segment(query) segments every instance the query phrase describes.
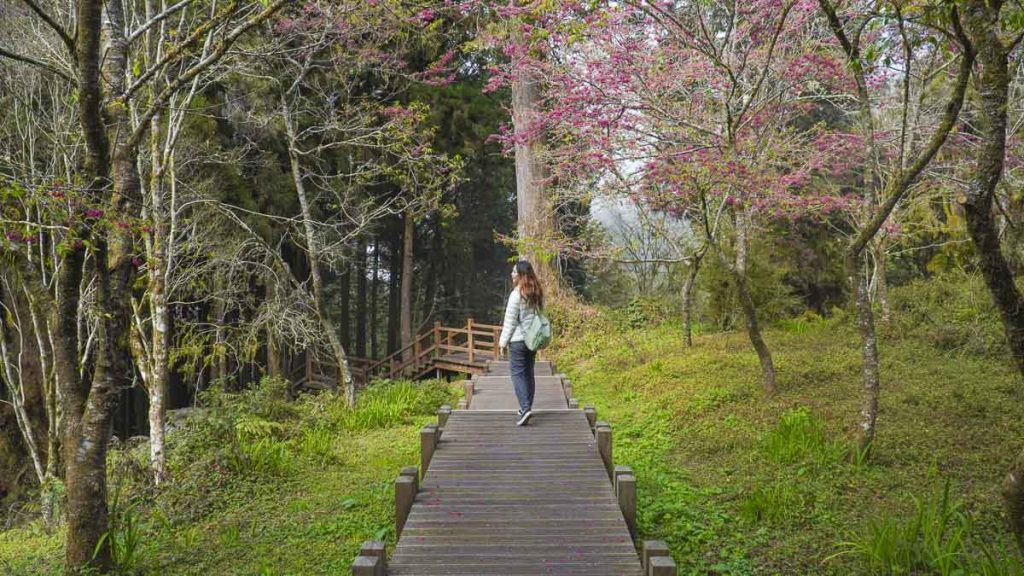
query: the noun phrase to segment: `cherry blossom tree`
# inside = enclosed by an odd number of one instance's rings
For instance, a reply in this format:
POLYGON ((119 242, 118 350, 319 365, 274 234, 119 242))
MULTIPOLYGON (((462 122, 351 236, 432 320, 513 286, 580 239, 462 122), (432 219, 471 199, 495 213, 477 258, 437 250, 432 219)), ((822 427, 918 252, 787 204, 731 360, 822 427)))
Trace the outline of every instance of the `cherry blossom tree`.
MULTIPOLYGON (((734 279, 751 341, 761 363, 763 389, 769 394, 775 391, 775 368, 771 353, 762 335, 747 276, 750 235, 769 219, 839 209, 849 201, 840 195, 826 195, 815 181, 842 168, 826 161, 842 152, 840 142, 829 140, 825 129, 809 121, 825 97, 846 83, 840 62, 825 50, 828 34, 815 17, 816 3, 766 0, 748 3, 629 1, 592 10, 582 3, 564 2, 530 23, 519 23, 519 42, 509 41, 503 46, 511 65, 496 71, 496 82, 510 82, 525 69, 546 79, 543 112, 530 130, 547 134, 549 148, 546 157, 560 192, 572 198, 600 193, 632 197, 691 221, 701 238, 684 258, 695 262, 706 251, 723 261, 734 279)), ((505 135, 510 145, 533 135, 518 129, 505 135)))

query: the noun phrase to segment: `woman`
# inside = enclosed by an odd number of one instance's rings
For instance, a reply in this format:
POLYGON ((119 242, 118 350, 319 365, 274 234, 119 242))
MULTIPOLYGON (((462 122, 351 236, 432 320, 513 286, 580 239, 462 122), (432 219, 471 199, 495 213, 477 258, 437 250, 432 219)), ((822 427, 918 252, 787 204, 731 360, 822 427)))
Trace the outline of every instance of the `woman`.
POLYGON ((529 262, 521 260, 514 265, 511 275, 514 288, 509 297, 504 317, 503 327, 499 342, 502 349, 507 349, 511 377, 519 405, 517 426, 525 425, 532 415, 532 406, 535 389, 535 380, 534 369, 536 353, 527 347, 525 341, 525 328, 539 310, 543 310, 543 290, 533 268, 529 262))

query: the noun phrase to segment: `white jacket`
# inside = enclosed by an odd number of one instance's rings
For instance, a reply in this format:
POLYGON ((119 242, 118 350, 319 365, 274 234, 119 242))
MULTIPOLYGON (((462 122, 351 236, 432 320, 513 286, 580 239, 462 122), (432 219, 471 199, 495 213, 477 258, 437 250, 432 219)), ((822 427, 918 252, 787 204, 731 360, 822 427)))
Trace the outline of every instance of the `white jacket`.
POLYGON ((531 321, 536 314, 536 310, 521 296, 519 288, 517 286, 510 294, 506 308, 499 344, 501 348, 507 347, 510 342, 525 341, 525 331, 524 326, 531 321))

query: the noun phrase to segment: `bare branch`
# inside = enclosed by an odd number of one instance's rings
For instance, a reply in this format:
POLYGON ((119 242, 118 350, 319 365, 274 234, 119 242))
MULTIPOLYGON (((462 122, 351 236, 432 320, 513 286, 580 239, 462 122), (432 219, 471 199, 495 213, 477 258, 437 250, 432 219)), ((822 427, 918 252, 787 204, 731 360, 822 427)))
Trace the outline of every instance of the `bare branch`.
POLYGON ((0 57, 4 57, 34 66, 54 74, 62 78, 72 84, 77 84, 73 78, 60 70, 44 62, 25 56, 12 52, 0 47, 0 57))
POLYGON ((57 22, 48 14, 33 0, 21 0, 49 26, 57 33, 67 48, 72 59, 76 59, 77 55, 76 51, 75 40, 68 34, 67 30, 57 22))
POLYGON ((126 41, 130 43, 146 32, 150 28, 194 2, 196 0, 181 0, 180 2, 155 15, 148 21, 141 25, 140 27, 129 34, 126 41))
POLYGON ((188 69, 169 85, 154 99, 149 108, 139 119, 138 126, 128 139, 126 145, 132 147, 137 145, 148 129, 150 121, 174 94, 198 75, 217 62, 223 57, 238 38, 250 29, 265 21, 286 5, 296 0, 277 0, 263 10, 234 29, 219 43, 207 57, 188 69))

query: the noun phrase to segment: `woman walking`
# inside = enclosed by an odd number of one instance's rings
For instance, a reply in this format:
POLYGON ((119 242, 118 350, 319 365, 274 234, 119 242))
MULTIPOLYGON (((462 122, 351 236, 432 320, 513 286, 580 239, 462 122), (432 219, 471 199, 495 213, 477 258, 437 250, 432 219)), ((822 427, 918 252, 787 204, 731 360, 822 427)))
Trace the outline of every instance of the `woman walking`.
POLYGON ((500 347, 507 350, 511 378, 519 405, 517 426, 525 425, 532 415, 532 406, 535 389, 535 380, 534 369, 536 352, 527 348, 525 326, 532 322, 535 315, 543 309, 543 290, 531 264, 521 259, 514 266, 511 273, 514 288, 509 297, 504 317, 502 332, 500 338, 500 347))

